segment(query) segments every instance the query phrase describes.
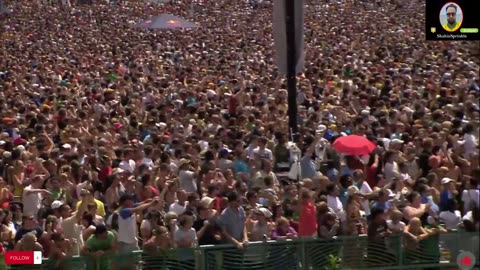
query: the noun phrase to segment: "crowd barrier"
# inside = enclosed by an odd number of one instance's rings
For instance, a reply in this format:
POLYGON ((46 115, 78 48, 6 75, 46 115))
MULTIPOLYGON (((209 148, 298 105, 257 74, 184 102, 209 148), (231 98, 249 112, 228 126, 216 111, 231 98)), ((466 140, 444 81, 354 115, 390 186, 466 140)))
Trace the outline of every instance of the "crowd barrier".
POLYGON ((15 270, 54 270, 58 269, 85 270, 233 270, 320 270, 330 269, 357 270, 376 270, 455 269, 459 269, 457 263, 457 255, 466 250, 476 255, 477 267, 479 263, 479 235, 475 233, 456 232, 434 236, 419 242, 416 246, 407 247, 405 235, 393 235, 384 241, 376 242, 368 241, 367 236, 344 236, 329 240, 314 238, 304 238, 296 240, 258 242, 249 244, 245 249, 240 250, 231 245, 202 246, 190 249, 178 249, 161 252, 147 253, 140 251, 127 254, 112 254, 97 258, 85 257, 74 257, 66 259, 60 263, 53 260, 44 260, 43 265, 15 266, 2 266, 0 269, 15 270))

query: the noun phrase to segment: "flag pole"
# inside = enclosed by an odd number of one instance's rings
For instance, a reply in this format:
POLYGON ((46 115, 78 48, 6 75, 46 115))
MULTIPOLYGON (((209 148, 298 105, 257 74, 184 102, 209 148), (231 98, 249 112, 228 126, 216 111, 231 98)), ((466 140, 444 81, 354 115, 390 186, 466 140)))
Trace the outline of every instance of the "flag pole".
POLYGON ((295 0, 285 0, 285 14, 287 50, 287 81, 288 103, 288 110, 289 124, 290 136, 293 140, 293 142, 298 142, 297 108, 296 69, 296 65, 297 53, 295 43, 295 0))

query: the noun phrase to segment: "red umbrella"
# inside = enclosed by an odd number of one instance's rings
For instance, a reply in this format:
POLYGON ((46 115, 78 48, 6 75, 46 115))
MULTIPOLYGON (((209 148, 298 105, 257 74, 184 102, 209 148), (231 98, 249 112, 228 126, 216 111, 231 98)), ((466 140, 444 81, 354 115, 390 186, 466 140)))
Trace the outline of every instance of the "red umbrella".
POLYGON ((368 155, 376 148, 375 144, 363 136, 353 135, 346 136, 340 137, 333 142, 333 148, 342 154, 355 156, 368 155))

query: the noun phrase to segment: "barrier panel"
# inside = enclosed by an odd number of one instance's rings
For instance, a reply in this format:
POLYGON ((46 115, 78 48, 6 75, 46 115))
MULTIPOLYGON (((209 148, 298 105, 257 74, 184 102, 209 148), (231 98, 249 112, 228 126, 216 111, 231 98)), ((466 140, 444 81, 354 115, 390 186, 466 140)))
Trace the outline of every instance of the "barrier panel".
POLYGON ((60 261, 50 260, 44 260, 42 265, 8 266, 0 263, 0 270, 125 270, 261 270, 323 270, 328 269, 361 270, 375 270, 458 269, 457 262, 457 255, 463 251, 467 251, 477 256, 477 270, 479 266, 479 233, 454 232, 432 236, 419 242, 412 242, 404 235, 393 235, 382 241, 375 242, 369 241, 366 235, 354 236, 343 236, 332 239, 304 238, 296 240, 270 241, 250 243, 245 249, 238 249, 231 245, 202 246, 190 249, 177 249, 165 251, 149 252, 139 251, 127 254, 110 254, 95 258, 77 256, 60 261))

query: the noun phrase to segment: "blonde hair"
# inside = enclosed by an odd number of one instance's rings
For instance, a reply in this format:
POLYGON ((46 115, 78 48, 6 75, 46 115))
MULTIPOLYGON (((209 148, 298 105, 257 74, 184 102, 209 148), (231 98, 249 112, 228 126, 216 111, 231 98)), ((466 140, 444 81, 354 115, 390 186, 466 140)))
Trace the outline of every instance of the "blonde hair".
POLYGON ((394 220, 401 220, 403 218, 403 214, 402 212, 398 210, 393 210, 395 211, 392 211, 391 215, 391 219, 394 220))
POLYGON ((414 218, 412 218, 409 222, 409 226, 412 227, 416 228, 421 227, 422 224, 421 223, 420 219, 416 217, 414 218))
POLYGON ((178 215, 174 212, 168 212, 165 216, 165 220, 166 224, 170 224, 168 223, 173 219, 177 219, 178 217, 178 215))
POLYGON ((37 238, 35 234, 36 233, 30 232, 26 234, 22 237, 22 243, 29 243, 36 242, 37 240, 37 238))
POLYGON ((168 233, 168 229, 166 227, 162 226, 161 226, 157 229, 152 230, 152 233, 157 236, 161 236, 167 233, 168 233))

